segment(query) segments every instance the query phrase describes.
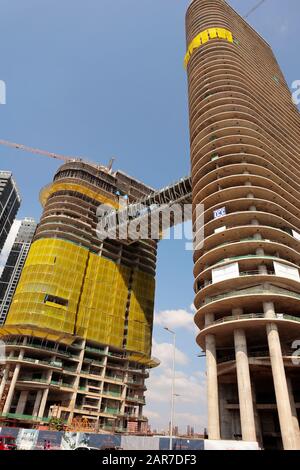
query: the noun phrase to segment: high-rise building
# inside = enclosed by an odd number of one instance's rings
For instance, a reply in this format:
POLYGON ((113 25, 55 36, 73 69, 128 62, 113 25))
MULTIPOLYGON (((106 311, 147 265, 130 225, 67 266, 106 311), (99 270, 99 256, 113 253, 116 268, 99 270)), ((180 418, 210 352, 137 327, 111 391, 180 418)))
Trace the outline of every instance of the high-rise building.
POLYGON ((16 185, 11 172, 5 171, 0 171, 0 252, 4 245, 13 223, 16 215, 20 206, 21 199, 16 185))
POLYGON ((5 323, 0 332, 2 339, 6 342, 7 362, 0 388, 0 409, 3 419, 26 424, 49 421, 52 415, 62 419, 71 426, 85 421, 89 423, 90 428, 117 431, 131 430, 140 431, 146 419, 142 413, 144 404, 145 378, 149 376, 148 369, 158 364, 151 357, 151 350, 157 241, 148 240, 128 244, 112 239, 100 240, 97 236, 97 208, 106 205, 118 209, 121 200, 133 201, 152 193, 152 189, 121 172, 113 173, 106 168, 77 161, 62 165, 55 175, 53 183, 42 190, 40 197, 44 210, 38 226, 5 323))
POLYGON ((36 227, 36 223, 34 219, 30 218, 25 218, 21 223, 1 276, 0 281, 0 325, 4 324, 15 291, 28 254, 35 231, 36 227))
POLYGON ((300 449, 299 416, 300 376, 293 357, 293 341, 300 337, 300 285, 299 270, 300 248, 300 145, 299 141, 300 117, 284 77, 270 47, 260 35, 223 0, 193 0, 186 15, 187 41, 187 53, 185 60, 188 73, 191 156, 194 212, 197 204, 204 204, 204 244, 197 246, 194 256, 196 323, 201 330, 197 342, 206 352, 208 396, 208 434, 211 439, 224 439, 241 438, 246 441, 257 441, 265 448, 300 449))

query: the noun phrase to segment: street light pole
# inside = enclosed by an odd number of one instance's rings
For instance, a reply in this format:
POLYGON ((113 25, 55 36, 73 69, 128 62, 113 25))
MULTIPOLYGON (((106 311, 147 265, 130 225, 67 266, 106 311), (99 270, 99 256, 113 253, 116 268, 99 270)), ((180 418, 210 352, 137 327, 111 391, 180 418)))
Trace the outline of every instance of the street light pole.
POLYGON ((174 409, 175 389, 175 363, 176 343, 176 336, 175 332, 166 327, 164 329, 173 335, 173 362, 172 373, 171 402, 171 406, 170 427, 170 431, 169 450, 172 450, 173 445, 173 435, 174 415, 174 409))

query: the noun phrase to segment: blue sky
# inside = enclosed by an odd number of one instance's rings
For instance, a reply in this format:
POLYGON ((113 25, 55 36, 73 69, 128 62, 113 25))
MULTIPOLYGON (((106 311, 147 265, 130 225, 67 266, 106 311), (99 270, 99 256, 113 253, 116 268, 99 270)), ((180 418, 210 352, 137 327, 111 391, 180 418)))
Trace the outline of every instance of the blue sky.
MULTIPOLYGON (((186 76, 182 65, 185 52, 184 16, 189 0, 40 0, 0 0, 0 80, 5 80, 7 87, 7 105, 0 106, 1 138, 69 155, 80 155, 96 162, 107 163, 112 155, 117 157, 115 166, 155 187, 163 186, 189 173, 189 143, 186 76)), ((184 242, 166 240, 160 243, 157 274, 156 315, 154 353, 162 358, 162 366, 153 373, 149 383, 147 411, 154 427, 166 428, 169 419, 170 375, 170 336, 162 329, 165 324, 176 328, 178 349, 177 360, 177 390, 176 421, 182 428, 191 423, 200 431, 205 424, 205 387, 204 362, 195 356, 200 352, 195 344, 191 308, 193 297, 192 254, 184 250, 184 242)), ((298 43, 298 21, 300 6, 299 0, 267 0, 263 6, 248 19, 272 46, 289 84, 300 77, 298 43)), ((39 189, 50 181, 59 164, 53 160, 2 147, 0 151, 0 168, 13 171, 23 199, 18 217, 31 216, 39 218, 41 211, 38 199, 39 189)), ((256 0, 231 0, 230 4, 243 14, 255 4, 256 0)))

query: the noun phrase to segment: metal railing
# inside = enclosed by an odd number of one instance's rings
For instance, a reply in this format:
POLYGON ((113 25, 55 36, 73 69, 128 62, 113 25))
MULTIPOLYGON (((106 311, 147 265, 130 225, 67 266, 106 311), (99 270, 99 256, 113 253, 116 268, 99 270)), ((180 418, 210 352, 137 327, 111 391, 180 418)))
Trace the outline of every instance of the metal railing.
POLYGON ((215 296, 211 297, 205 299, 203 305, 206 305, 215 301, 216 301, 231 297, 236 297, 245 295, 266 294, 283 295, 300 300, 300 294, 295 293, 290 291, 282 290, 271 289, 261 288, 251 288, 251 290, 248 289, 247 291, 243 290, 237 291, 233 291, 215 296))
POLYGON ((138 403, 145 404, 145 399, 140 397, 128 396, 126 398, 127 401, 137 402, 138 403))
POLYGON ((228 280, 232 280, 237 279, 240 277, 249 276, 255 276, 259 275, 264 276, 266 275, 271 276, 276 276, 276 273, 273 271, 268 271, 262 272, 258 270, 254 270, 250 271, 240 272, 238 276, 227 279, 226 279, 219 281, 213 282, 213 280, 206 281, 205 283, 200 284, 200 288, 199 291, 200 291, 207 287, 207 286, 228 280))
POLYGON ((121 397, 121 392, 117 392, 109 390, 103 390, 103 394, 115 397, 121 397))
POLYGON ((250 314, 244 314, 229 316, 224 317, 220 319, 216 320, 209 325, 208 324, 207 328, 211 326, 228 322, 243 320, 256 319, 260 319, 281 320, 289 320, 293 321, 300 322, 300 317, 298 317, 282 314, 284 313, 276 313, 274 318, 266 317, 264 313, 254 313, 250 314))
POLYGON ((74 385, 62 382, 63 381, 57 381, 51 380, 50 384, 53 385, 63 387, 70 388, 74 388, 74 385))
POLYGON ((17 419, 22 420, 36 421, 49 422, 51 418, 49 417, 33 417, 32 415, 28 415, 13 413, 1 413, 0 416, 4 418, 17 419))
POLYGON ((18 381, 21 382, 26 382, 26 381, 42 383, 46 383, 49 381, 45 378, 37 378, 26 376, 18 378, 18 381))
MULTIPOLYGON (((267 350, 263 350, 261 351, 257 351, 253 352, 249 351, 248 353, 248 357, 249 359, 254 358, 263 358, 270 357, 270 352, 267 350)), ((233 361, 235 361, 236 358, 234 353, 231 354, 217 359, 217 364, 233 361)), ((289 350, 291 351, 286 350, 282 351, 282 357, 288 357, 292 356, 295 351, 289 350)))
POLYGON ((86 351, 95 352, 99 353, 99 354, 103 355, 107 354, 105 352, 105 350, 97 348, 92 347, 90 346, 86 346, 85 349, 86 351))
POLYGON ((104 408, 106 409, 99 411, 102 413, 110 414, 114 415, 118 415, 120 411, 119 409, 113 408, 104 408))

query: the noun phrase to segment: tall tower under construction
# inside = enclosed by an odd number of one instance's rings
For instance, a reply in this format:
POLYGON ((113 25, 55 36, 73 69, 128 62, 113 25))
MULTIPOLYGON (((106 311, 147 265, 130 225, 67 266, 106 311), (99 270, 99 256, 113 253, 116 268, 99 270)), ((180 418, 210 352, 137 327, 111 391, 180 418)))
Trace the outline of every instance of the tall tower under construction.
POLYGON ((142 413, 144 403, 145 379, 148 375, 148 369, 158 364, 151 357, 151 350, 157 241, 139 241, 127 246, 116 240, 101 241, 97 236, 97 209, 103 205, 118 209, 122 197, 130 202, 150 194, 152 189, 120 172, 113 173, 108 169, 79 161, 63 164, 56 173, 53 182, 41 191, 40 199, 44 209, 4 326, 0 330, 1 339, 5 341, 7 359, 0 387, 0 408, 2 421, 28 425, 48 422, 51 417, 59 418, 69 425, 76 421, 88 421, 91 428, 119 432, 131 430, 141 431, 146 420, 142 413))
POLYGON ((187 49, 185 60, 188 75, 191 155, 194 215, 198 204, 204 204, 204 244, 196 247, 194 260, 196 323, 200 330, 197 342, 206 353, 208 396, 208 431, 210 439, 242 439, 246 441, 257 441, 265 448, 300 449, 299 423, 300 379, 298 362, 295 358, 295 341, 300 339, 300 283, 299 272, 300 250, 300 133, 300 115, 292 100, 289 88, 269 45, 223 0, 193 0, 186 15, 187 49))

